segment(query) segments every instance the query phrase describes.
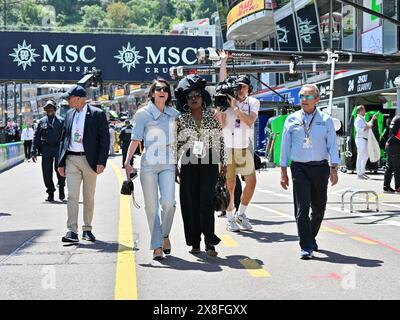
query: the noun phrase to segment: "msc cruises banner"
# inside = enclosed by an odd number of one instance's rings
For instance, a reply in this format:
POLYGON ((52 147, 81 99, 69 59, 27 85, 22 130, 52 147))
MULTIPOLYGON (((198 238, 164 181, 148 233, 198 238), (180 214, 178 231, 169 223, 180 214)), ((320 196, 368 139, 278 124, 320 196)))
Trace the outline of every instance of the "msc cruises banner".
POLYGON ((320 31, 314 1, 303 8, 297 11, 297 25, 299 37, 301 42, 302 50, 307 51, 322 51, 321 42, 320 31))
POLYGON ((280 50, 287 51, 298 51, 298 47, 297 44, 295 26, 293 16, 291 13, 290 15, 276 22, 276 29, 278 40, 278 42, 280 50))
POLYGON ((0 80, 18 80, 75 81, 82 77, 83 72, 95 69, 101 69, 103 73, 103 80, 107 81, 130 82, 137 82, 150 81, 159 76, 169 80, 169 67, 176 66, 197 64, 196 52, 199 47, 212 47, 212 37, 144 35, 90 34, 15 32, 0 32, 1 43, 0 48, 0 80))

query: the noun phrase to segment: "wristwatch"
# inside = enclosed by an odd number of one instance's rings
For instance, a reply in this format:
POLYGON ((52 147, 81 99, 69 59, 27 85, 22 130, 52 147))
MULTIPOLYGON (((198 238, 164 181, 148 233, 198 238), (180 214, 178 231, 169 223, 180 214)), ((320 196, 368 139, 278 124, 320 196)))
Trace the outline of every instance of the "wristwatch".
POLYGON ((331 165, 330 168, 332 170, 336 170, 337 172, 338 168, 338 165, 331 165))

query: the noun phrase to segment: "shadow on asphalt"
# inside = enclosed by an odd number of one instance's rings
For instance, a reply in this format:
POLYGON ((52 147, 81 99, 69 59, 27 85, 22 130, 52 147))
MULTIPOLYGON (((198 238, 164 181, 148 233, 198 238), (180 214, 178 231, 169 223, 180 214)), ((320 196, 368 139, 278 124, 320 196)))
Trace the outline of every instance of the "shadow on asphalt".
MULTIPOLYGON (((246 270, 246 268, 241 264, 239 260, 249 259, 249 257, 237 255, 229 256, 224 257, 226 258, 214 257, 207 257, 205 252, 203 250, 202 253, 198 255, 196 255, 199 259, 195 262, 189 261, 170 255, 160 261, 156 264, 149 263, 145 264, 138 264, 142 267, 161 269, 165 269, 184 270, 188 271, 192 270, 194 271, 215 272, 219 272, 224 271, 222 267, 226 267, 234 269, 239 269, 246 270)), ((255 260, 258 264, 257 269, 262 269, 263 262, 259 260, 255 260)))
POLYGON ((0 217, 5 216, 11 216, 11 214, 7 213, 0 212, 0 217))
POLYGON ((105 242, 100 240, 96 240, 95 242, 86 241, 81 239, 79 243, 68 243, 64 244, 64 247, 75 246, 76 246, 80 249, 86 249, 97 250, 98 252, 109 253, 115 253, 127 251, 137 251, 139 250, 135 250, 131 247, 125 246, 126 245, 121 245, 117 242, 105 242))
POLYGON ((264 243, 286 242, 293 241, 298 241, 298 236, 288 235, 283 233, 277 232, 270 232, 248 231, 244 231, 242 230, 236 234, 239 236, 241 236, 250 238, 256 240, 257 242, 264 243))
MULTIPOLYGON (((67 205, 67 200, 62 200, 64 201, 56 201, 50 202, 44 201, 40 204, 49 205, 67 205)), ((83 204, 84 203, 80 201, 79 204, 83 204)))
POLYGON ((325 250, 319 250, 318 253, 316 251, 315 255, 316 254, 321 253, 327 256, 325 257, 314 256, 313 260, 338 264, 353 264, 362 267, 374 268, 377 267, 382 267, 384 262, 380 260, 376 260, 366 259, 358 257, 350 256, 343 255, 338 253, 325 250))
POLYGON ((250 223, 253 225, 264 225, 268 226, 277 225, 282 225, 288 223, 294 223, 295 221, 296 220, 284 221, 269 221, 254 219, 249 219, 250 223))
POLYGON ((0 255, 8 255, 17 249, 23 245, 24 249, 32 245, 32 242, 29 241, 30 239, 39 237, 48 230, 23 230, 19 231, 14 231, 0 232, 0 255))
MULTIPOLYGON (((373 215, 371 215, 371 217, 375 217, 378 219, 373 221, 367 222, 359 222, 354 224, 365 225, 367 225, 376 224, 380 222, 384 221, 391 218, 400 216, 400 211, 385 211, 385 213, 375 212, 375 214, 373 215)), ((369 213, 372 211, 360 210, 361 213, 369 213)))

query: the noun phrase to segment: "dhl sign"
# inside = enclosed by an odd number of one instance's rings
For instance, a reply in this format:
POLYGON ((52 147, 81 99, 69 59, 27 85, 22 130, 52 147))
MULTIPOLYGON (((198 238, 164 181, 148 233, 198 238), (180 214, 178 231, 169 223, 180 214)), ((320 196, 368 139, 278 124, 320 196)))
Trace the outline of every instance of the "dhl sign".
POLYGON ((228 28, 235 22, 249 15, 254 13, 265 9, 265 0, 245 0, 240 3, 233 8, 232 8, 228 14, 227 21, 227 26, 228 28))

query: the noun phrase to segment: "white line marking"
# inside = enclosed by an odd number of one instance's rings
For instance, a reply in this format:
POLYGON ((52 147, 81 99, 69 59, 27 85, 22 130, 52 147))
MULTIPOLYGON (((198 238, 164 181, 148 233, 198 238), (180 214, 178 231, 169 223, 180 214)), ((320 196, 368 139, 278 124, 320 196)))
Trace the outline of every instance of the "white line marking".
MULTIPOLYGON (((341 210, 341 208, 335 207, 328 207, 325 209, 342 213, 346 213, 350 215, 370 220, 379 220, 381 217, 381 215, 385 215, 385 212, 373 213, 359 213, 355 212, 351 213, 349 209, 341 210)), ((388 225, 396 226, 400 227, 400 222, 398 221, 381 221, 375 225, 383 225, 381 224, 388 225)))

